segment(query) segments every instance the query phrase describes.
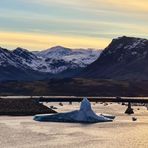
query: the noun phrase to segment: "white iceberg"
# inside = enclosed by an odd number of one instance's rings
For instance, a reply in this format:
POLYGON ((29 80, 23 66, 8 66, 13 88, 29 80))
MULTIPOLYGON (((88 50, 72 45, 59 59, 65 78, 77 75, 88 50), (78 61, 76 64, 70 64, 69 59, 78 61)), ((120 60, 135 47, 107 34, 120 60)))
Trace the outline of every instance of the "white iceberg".
POLYGON ((38 121, 49 122, 66 122, 83 123, 92 123, 103 122, 107 122, 114 121, 112 120, 116 117, 114 116, 108 115, 104 115, 102 114, 98 115, 92 110, 91 105, 87 98, 84 98, 82 102, 81 103, 80 110, 77 110, 65 113, 59 113, 51 115, 36 115, 34 118, 34 120, 38 121))

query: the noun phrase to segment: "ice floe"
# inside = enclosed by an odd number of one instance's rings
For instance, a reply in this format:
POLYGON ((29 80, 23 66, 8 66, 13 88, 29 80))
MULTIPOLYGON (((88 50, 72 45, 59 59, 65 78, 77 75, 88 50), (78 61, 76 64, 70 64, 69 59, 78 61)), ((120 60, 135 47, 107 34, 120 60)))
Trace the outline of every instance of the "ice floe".
POLYGON ((105 122, 109 122, 114 121, 112 120, 116 117, 115 116, 104 114, 98 114, 98 115, 93 111, 91 107, 91 103, 89 102, 87 98, 84 98, 82 102, 81 103, 80 109, 78 110, 73 111, 64 113, 59 113, 51 115, 36 115, 34 118, 34 120, 44 122, 65 122, 82 123, 90 123, 105 122))

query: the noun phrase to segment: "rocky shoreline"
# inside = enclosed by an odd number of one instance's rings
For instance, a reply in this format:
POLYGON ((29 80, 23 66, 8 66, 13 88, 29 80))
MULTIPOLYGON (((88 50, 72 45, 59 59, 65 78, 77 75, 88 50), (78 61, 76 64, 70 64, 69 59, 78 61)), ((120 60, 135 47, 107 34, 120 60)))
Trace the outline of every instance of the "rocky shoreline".
POLYGON ((45 114, 56 113, 56 111, 55 111, 32 99, 0 99, 0 116, 4 115, 13 116, 30 116, 38 114, 45 114))

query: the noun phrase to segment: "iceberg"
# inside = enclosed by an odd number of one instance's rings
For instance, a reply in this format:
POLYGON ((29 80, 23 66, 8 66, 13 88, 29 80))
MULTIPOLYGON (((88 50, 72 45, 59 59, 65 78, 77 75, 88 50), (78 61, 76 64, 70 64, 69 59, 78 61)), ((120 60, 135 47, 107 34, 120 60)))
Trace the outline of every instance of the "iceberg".
POLYGON ((89 102, 87 98, 84 98, 82 102, 81 103, 80 109, 78 110, 73 111, 64 113, 59 113, 51 115, 43 114, 45 115, 36 115, 34 118, 35 121, 46 122, 65 122, 82 123, 90 123, 105 122, 109 122, 114 121, 112 120, 116 117, 115 116, 107 115, 100 114, 98 115, 93 111, 91 107, 91 103, 89 102))

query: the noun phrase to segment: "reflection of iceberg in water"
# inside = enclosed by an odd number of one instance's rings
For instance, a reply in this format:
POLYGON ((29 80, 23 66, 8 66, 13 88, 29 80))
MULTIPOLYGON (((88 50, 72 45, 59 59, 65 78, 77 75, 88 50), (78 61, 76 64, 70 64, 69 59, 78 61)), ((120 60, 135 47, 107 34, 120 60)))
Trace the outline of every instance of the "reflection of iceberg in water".
POLYGON ((100 115, 95 114, 91 107, 91 105, 87 98, 84 98, 82 102, 81 103, 80 110, 77 110, 65 113, 59 113, 52 115, 36 115, 34 118, 34 120, 38 121, 51 122, 71 122, 88 123, 105 122, 114 121, 112 120, 116 117, 114 116, 100 114, 100 115))

